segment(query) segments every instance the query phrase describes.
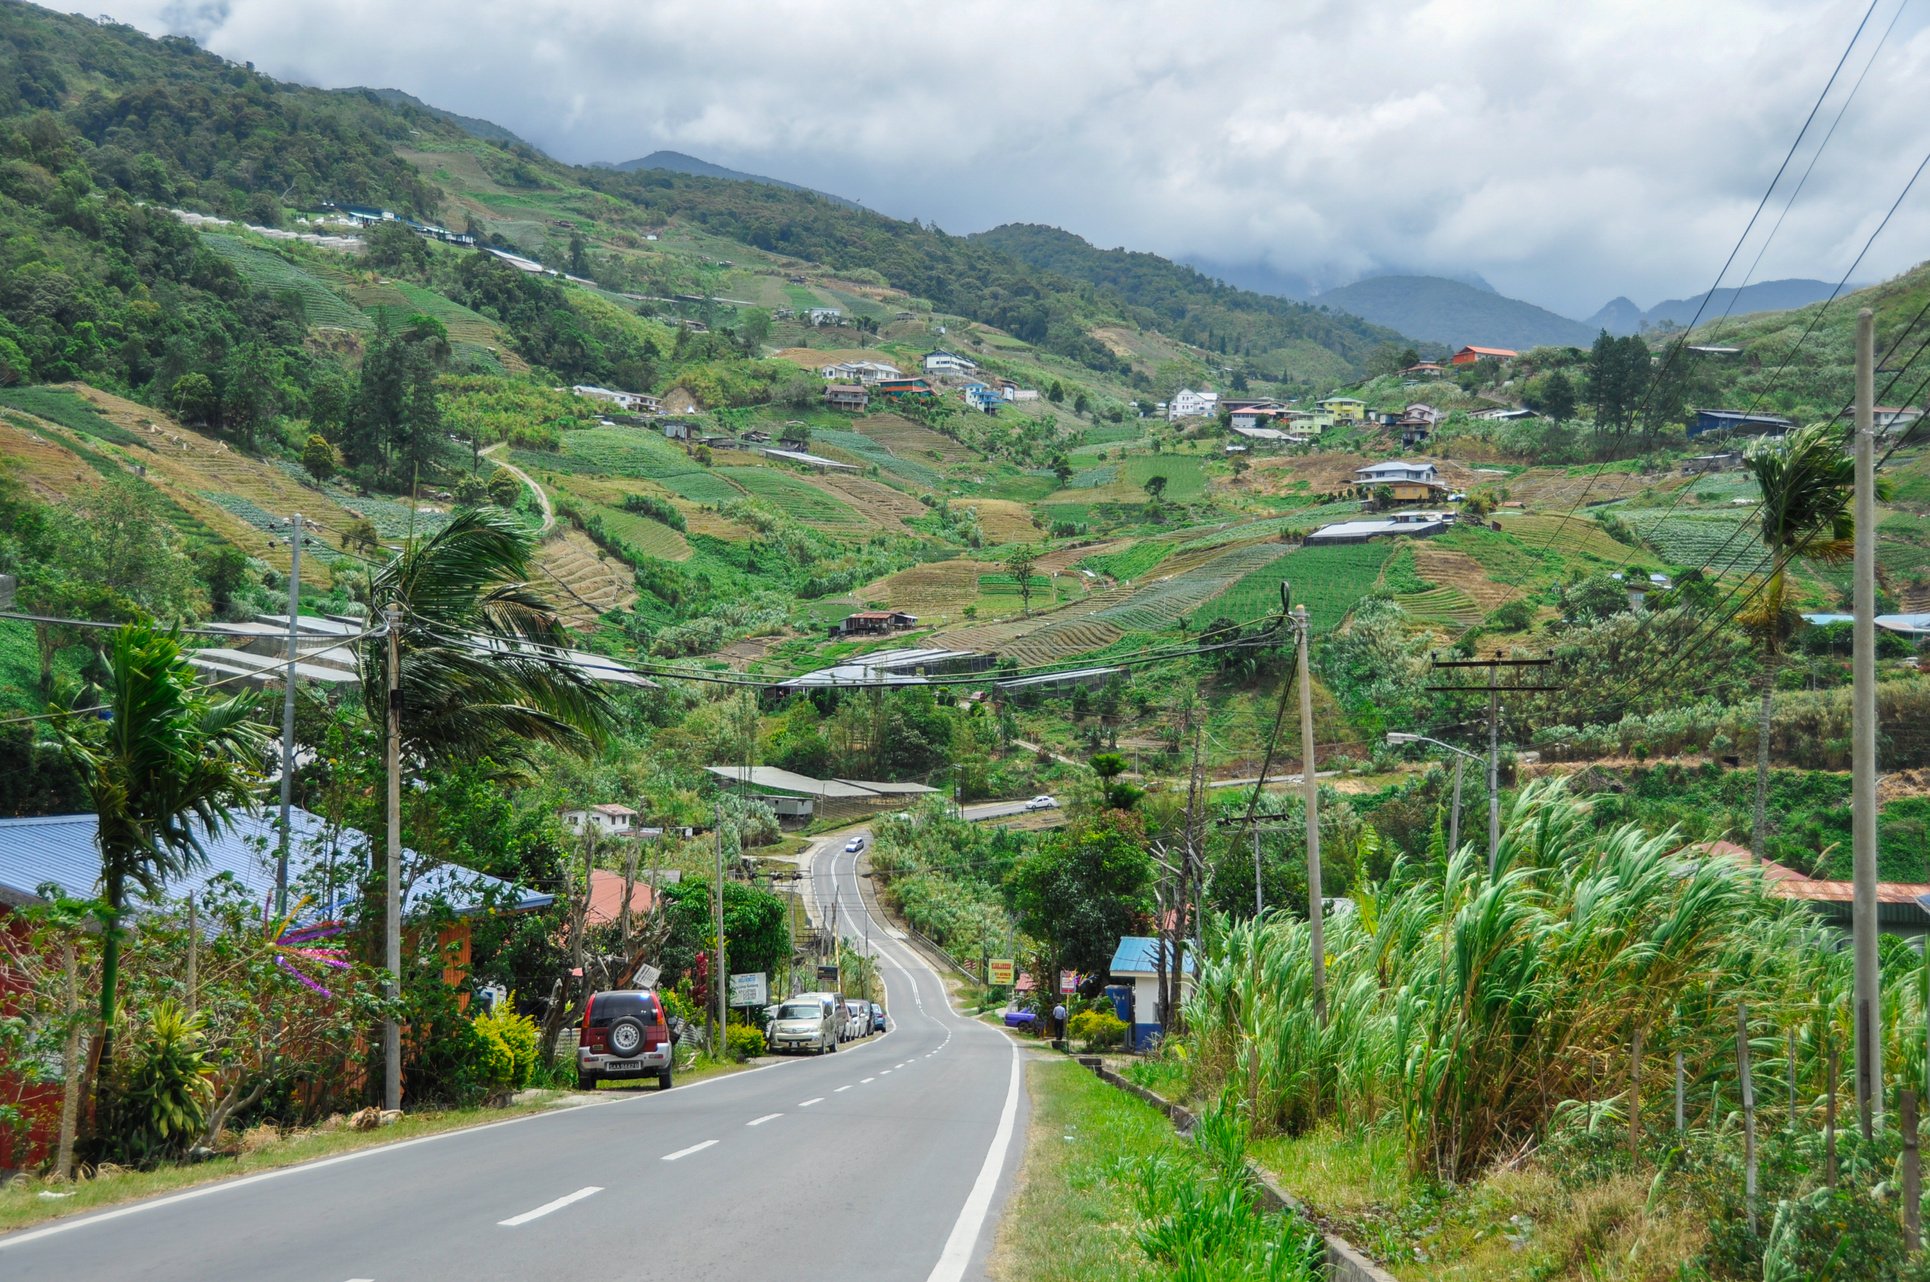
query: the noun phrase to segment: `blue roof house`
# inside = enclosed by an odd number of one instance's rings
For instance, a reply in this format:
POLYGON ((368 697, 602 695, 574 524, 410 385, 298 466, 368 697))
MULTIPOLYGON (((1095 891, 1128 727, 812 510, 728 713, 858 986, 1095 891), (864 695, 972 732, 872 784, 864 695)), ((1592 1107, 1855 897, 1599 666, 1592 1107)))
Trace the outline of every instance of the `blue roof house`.
MULTIPOLYGON (((1163 1032, 1163 1023, 1158 1019, 1159 1005, 1158 982, 1161 941, 1152 937, 1121 937, 1108 971, 1112 980, 1131 984, 1131 1044, 1134 1050, 1148 1050, 1163 1032)), ((1182 1000, 1190 992, 1195 961, 1189 950, 1181 956, 1182 982, 1182 1000)))

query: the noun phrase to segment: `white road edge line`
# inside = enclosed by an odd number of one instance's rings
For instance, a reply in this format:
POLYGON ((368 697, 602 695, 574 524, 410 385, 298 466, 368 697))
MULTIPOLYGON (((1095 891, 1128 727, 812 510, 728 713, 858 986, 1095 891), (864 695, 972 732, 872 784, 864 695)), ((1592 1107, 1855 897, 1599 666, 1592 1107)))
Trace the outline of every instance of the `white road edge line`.
POLYGON ((797 1106, 801 1108, 813 1106, 817 1103, 822 1102, 825 1097, 816 1097, 802 1102, 797 1106))
POLYGON ((926 1282, 962 1282, 987 1217, 1014 1131, 1022 1077, 1018 1046, 1014 1043, 1012 1053, 1007 1095, 994 1136, 978 1175, 939 1258, 926 1282))
POLYGON ((668 1162, 674 1161, 701 1151, 717 1144, 719 1140, 711 1139, 663 1156, 661 1160, 668 1162))
POLYGON ((547 1215, 573 1203, 603 1191, 601 1186, 588 1186, 516 1216, 497 1222, 502 1227, 516 1227, 547 1215))
POLYGON ((770 1113, 747 1122, 746 1127, 753 1127, 758 1126, 764 1123, 781 1117, 782 1113, 770 1113))

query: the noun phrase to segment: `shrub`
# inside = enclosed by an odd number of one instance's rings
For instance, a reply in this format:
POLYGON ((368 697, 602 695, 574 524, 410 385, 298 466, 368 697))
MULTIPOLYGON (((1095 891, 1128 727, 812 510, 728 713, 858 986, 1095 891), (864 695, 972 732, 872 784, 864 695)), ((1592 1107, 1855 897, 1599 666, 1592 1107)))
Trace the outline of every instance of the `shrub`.
POLYGON ((183 1151, 200 1136, 213 1096, 210 1067, 204 1049, 203 1020, 170 999, 160 1002, 149 1017, 140 1046, 115 1092, 111 1108, 112 1120, 102 1130, 120 1150, 113 1155, 143 1166, 183 1151))
POLYGON ((540 1034, 535 1021, 529 1016, 516 1014, 506 1002, 495 1010, 478 1017, 473 1022, 499 1041, 511 1057, 512 1063, 505 1083, 506 1089, 519 1090, 529 1085, 536 1068, 539 1051, 540 1034))
POLYGON ((1119 1046, 1123 1043, 1126 1026, 1112 1011, 1088 1010, 1072 1017, 1069 1023, 1069 1032, 1071 1037, 1084 1043, 1088 1051, 1119 1046))
POLYGON ((725 1042, 727 1055, 734 1060, 743 1061, 762 1055, 767 1047, 764 1033, 759 1029, 745 1025, 730 1025, 727 1030, 725 1042))
POLYGON ((475 1049, 474 1068, 476 1076, 492 1094, 508 1088, 513 1078, 515 1069, 515 1056, 497 1029, 480 1021, 472 1021, 475 1036, 474 1045, 475 1049))

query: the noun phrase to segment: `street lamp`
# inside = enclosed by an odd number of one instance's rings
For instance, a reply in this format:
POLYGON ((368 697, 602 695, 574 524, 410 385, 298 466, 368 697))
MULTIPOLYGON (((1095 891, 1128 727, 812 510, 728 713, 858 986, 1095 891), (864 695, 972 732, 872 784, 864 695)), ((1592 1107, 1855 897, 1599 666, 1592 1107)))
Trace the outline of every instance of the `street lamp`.
MULTIPOLYGON (((1483 760, 1479 755, 1458 746, 1423 735, 1399 731, 1386 733, 1386 743, 1395 746, 1412 743, 1428 743, 1457 755, 1450 819, 1450 853, 1457 849, 1463 766, 1461 759, 1471 759, 1478 763, 1483 760)), ((1489 871, 1491 880, 1498 864, 1499 827, 1498 761, 1492 757, 1488 760, 1489 772, 1489 871)))

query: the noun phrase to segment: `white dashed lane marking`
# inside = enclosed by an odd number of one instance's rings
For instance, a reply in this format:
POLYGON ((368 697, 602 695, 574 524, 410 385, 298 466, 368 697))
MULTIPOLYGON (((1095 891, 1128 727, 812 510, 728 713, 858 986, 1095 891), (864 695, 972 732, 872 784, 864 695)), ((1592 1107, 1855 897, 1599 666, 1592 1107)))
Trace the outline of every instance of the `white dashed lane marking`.
POLYGON ((813 1106, 817 1103, 822 1102, 825 1097, 816 1097, 802 1102, 797 1106, 801 1108, 813 1106))
POLYGON ((667 1162, 674 1161, 701 1151, 717 1144, 719 1141, 712 1139, 663 1156, 662 1160, 667 1162))
POLYGON ((771 1113, 752 1120, 744 1124, 748 1127, 754 1127, 782 1116, 782 1113, 771 1113))
POLYGON ((601 1186, 589 1186, 518 1215, 498 1222, 500 1226, 515 1227, 545 1216, 566 1206, 602 1191, 601 1186))

